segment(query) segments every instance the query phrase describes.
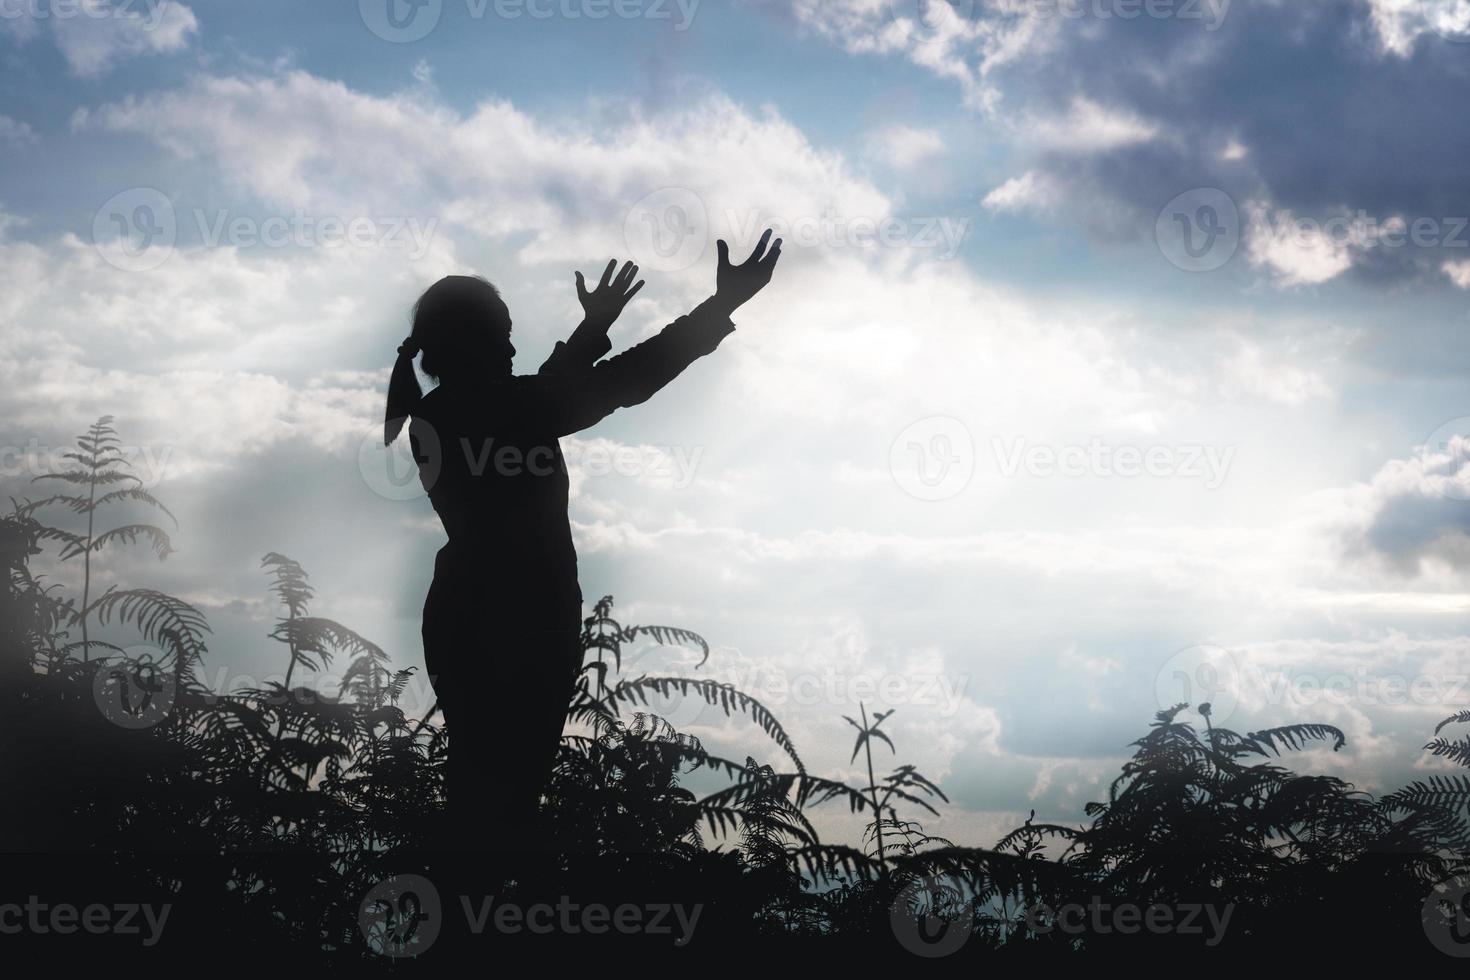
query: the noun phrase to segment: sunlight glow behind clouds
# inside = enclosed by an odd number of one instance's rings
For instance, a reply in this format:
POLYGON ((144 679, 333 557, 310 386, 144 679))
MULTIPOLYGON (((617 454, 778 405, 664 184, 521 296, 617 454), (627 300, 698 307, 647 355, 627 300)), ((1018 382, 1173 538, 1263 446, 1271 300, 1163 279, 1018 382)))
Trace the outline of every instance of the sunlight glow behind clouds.
MULTIPOLYGON (((942 22, 923 46, 875 0, 794 5, 820 37, 864 58, 897 56, 970 102, 960 123, 859 117, 850 142, 816 135, 785 106, 744 99, 736 77, 676 109, 598 93, 539 110, 512 85, 458 105, 437 92, 433 50, 418 53, 403 91, 368 90, 311 66, 229 68, 80 99, 70 132, 43 132, 29 144, 145 145, 149 179, 170 192, 184 230, 193 216, 414 216, 438 222, 422 256, 384 247, 212 247, 186 234, 162 267, 132 274, 109 265, 85 237, 93 208, 120 190, 111 176, 75 191, 86 221, 53 221, 16 199, 0 247, 0 402, 16 439, 58 444, 97 414, 114 413, 128 438, 175 450, 160 494, 182 507, 181 553, 164 566, 118 563, 116 576, 207 598, 228 636, 257 636, 260 552, 298 550, 336 613, 410 663, 419 656, 416 619, 438 535, 425 502, 375 498, 358 471, 358 450, 376 427, 387 368, 418 290, 446 272, 484 271, 506 291, 526 372, 578 321, 570 274, 627 253, 629 208, 660 188, 684 188, 706 209, 705 237, 740 234, 754 222, 899 217, 947 165, 965 172, 973 119, 992 113, 1027 121, 983 131, 1018 154, 960 180, 982 217, 954 262, 918 246, 789 246, 776 284, 741 314, 736 335, 657 399, 567 443, 575 461, 573 514, 587 597, 616 592, 623 618, 691 626, 722 648, 715 666, 734 675, 944 676, 964 692, 951 714, 902 703, 894 724, 905 758, 958 786, 958 822, 1009 827, 1027 804, 1072 816, 1153 710, 1154 675, 1177 649, 1207 641, 1233 645, 1246 663, 1451 673, 1470 663, 1454 598, 1467 587, 1464 511, 1423 494, 1398 428, 1427 429, 1419 408, 1350 405, 1354 384, 1387 382, 1372 363, 1386 335, 1345 324, 1332 309, 1285 305, 1280 294, 1166 303, 1120 274, 1084 300, 1061 294, 1078 270, 997 223, 1046 214, 1051 235, 1071 243, 1097 212, 1133 205, 1115 172, 1158 183, 1153 153, 1252 168, 1273 150, 1246 134, 1207 132, 1117 92, 1080 96, 1062 86, 1032 99, 1001 78, 1065 44, 1059 25, 942 22), (1234 455, 1218 488, 1193 479, 1004 472, 997 445, 1065 452, 1097 441, 1111 448, 1206 447, 1234 455), (889 467, 894 440, 918 419, 949 417, 973 436, 975 477, 958 497, 933 503, 907 496, 889 467), (1000 282, 983 260, 1013 250, 1029 260, 1030 282, 1000 282), (586 461, 626 450, 642 462, 629 473, 597 472, 586 461)), ((1428 714, 1350 704, 1322 713, 1267 698, 1242 709, 1253 724, 1337 720, 1354 739, 1332 763, 1367 779, 1410 758, 1428 714)), ((637 341, 703 299, 713 283, 710 243, 690 268, 644 269, 650 284, 614 331, 618 347, 637 341)), ((818 772, 845 773, 844 699, 772 704, 818 772)), ((1259 248, 1245 258, 1306 290, 1342 284, 1344 260, 1259 248)), ((712 717, 697 733, 726 754, 762 746, 740 726, 712 717)), ((26 493, 25 473, 6 473, 6 492, 26 493)), ((146 53, 119 46, 100 67, 146 53)), ((1434 270, 1448 291, 1460 267, 1434 270)))

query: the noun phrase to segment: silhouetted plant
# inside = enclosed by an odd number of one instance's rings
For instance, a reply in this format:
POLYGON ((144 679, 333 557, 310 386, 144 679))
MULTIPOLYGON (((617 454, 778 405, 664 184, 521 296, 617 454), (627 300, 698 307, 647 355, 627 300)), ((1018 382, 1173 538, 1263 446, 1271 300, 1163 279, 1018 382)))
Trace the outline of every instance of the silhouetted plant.
MULTIPOLYGON (((740 937, 820 938, 891 944, 894 909, 966 922, 974 931, 970 950, 1105 950, 1167 939, 1042 933, 1033 928, 1035 910, 1098 897, 1139 904, 1227 903, 1238 909, 1231 940, 1245 950, 1330 928, 1389 938, 1414 933, 1428 885, 1464 868, 1470 848, 1470 776, 1432 774, 1378 800, 1333 777, 1297 774, 1278 763, 1279 756, 1311 746, 1341 749, 1346 737, 1330 725, 1294 725, 1243 734, 1215 726, 1206 704, 1204 732, 1180 720, 1183 705, 1159 713, 1108 790, 1076 827, 1027 821, 990 848, 965 847, 927 832, 915 818, 949 799, 910 764, 877 778, 873 741, 898 750, 882 727, 892 710, 845 719, 858 731, 851 759, 865 753, 866 786, 809 773, 790 735, 766 706, 730 685, 698 677, 620 677, 626 644, 643 640, 709 652, 707 641, 689 630, 618 624, 610 596, 597 603, 583 630, 584 660, 541 815, 560 854, 539 867, 548 889, 687 894, 722 903, 721 927, 740 937), (757 726, 770 740, 775 761, 723 759, 652 711, 656 699, 693 699, 757 726), (842 804, 867 819, 859 846, 822 840, 810 814, 813 806, 842 804), (695 794, 695 780, 723 784, 695 794)), ((312 615, 313 587, 300 564, 274 551, 262 559, 281 612, 267 636, 285 647, 285 680, 237 691, 211 692, 197 678, 211 639, 206 617, 187 602, 156 591, 113 587, 90 601, 90 574, 84 561, 81 607, 28 572, 41 543, 58 539, 69 558, 127 534, 56 533, 30 516, 46 503, 83 501, 94 510, 115 497, 109 493, 26 503, 0 522, 0 557, 8 571, 0 618, 0 718, 5 741, 0 837, 16 848, 87 854, 85 872, 168 895, 188 894, 210 944, 271 941, 304 957, 343 959, 369 955, 356 935, 357 902, 369 887, 417 855, 433 853, 444 808, 450 731, 430 713, 410 718, 399 705, 413 672, 393 669, 386 650, 335 620, 312 615), (172 704, 152 728, 120 729, 96 709, 102 671, 139 672, 161 670, 172 704), (101 627, 133 629, 165 653, 149 664, 85 635, 89 616, 101 627), (342 658, 347 664, 334 685, 323 674, 342 658), (88 647, 106 647, 111 655, 89 660, 88 647)), ((1466 710, 1443 721, 1426 748, 1433 757, 1470 768, 1470 738, 1450 739, 1440 732, 1470 719, 1466 710)), ((81 444, 95 449, 77 475, 117 473, 105 418, 81 444)), ((534 888, 525 874, 509 873, 484 884, 487 891, 534 888)))
POLYGON ((852 755, 854 761, 859 751, 865 752, 868 781, 867 791, 872 804, 874 815, 866 836, 874 842, 880 871, 886 868, 883 829, 886 821, 897 830, 901 825, 891 802, 895 797, 922 807, 937 816, 937 811, 926 801, 906 791, 912 789, 948 801, 940 789, 910 766, 902 766, 884 779, 880 796, 880 787, 875 778, 872 756, 872 741, 879 738, 896 754, 896 747, 888 735, 880 730, 881 723, 892 715, 895 711, 876 712, 870 724, 865 705, 860 703, 862 723, 844 715, 845 720, 858 731, 852 755))
POLYGON ((96 526, 97 512, 106 505, 125 501, 139 503, 158 509, 174 520, 172 513, 144 488, 143 481, 131 473, 131 464, 122 456, 112 416, 102 416, 77 441, 77 449, 62 455, 75 464, 71 469, 49 472, 35 477, 33 482, 58 481, 79 487, 78 493, 60 493, 22 506, 19 511, 26 516, 49 506, 62 505, 86 517, 85 533, 46 526, 40 528, 41 537, 64 542, 60 557, 63 561, 79 556, 83 559, 81 607, 74 613, 83 636, 78 644, 63 649, 62 656, 79 647, 84 661, 90 659, 91 646, 88 621, 95 609, 90 605, 92 555, 113 543, 131 544, 141 538, 148 540, 161 561, 174 551, 168 533, 155 525, 138 523, 123 525, 99 533, 96 526))

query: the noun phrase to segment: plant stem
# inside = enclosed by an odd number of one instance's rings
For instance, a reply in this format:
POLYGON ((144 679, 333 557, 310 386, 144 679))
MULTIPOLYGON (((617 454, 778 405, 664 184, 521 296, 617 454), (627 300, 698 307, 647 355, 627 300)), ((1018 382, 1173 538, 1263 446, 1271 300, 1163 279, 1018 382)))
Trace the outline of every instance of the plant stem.
MULTIPOLYGON (((869 780, 869 788, 875 814, 875 833, 880 869, 880 873, 886 874, 883 838, 881 827, 882 812, 878 802, 871 753, 871 732, 864 742, 869 780)), ((864 729, 868 729, 868 722, 865 705, 860 703, 864 729)))
POLYGON ((98 441, 102 437, 95 424, 92 431, 93 438, 91 455, 87 537, 84 558, 84 582, 81 611, 81 624, 83 640, 83 662, 89 662, 90 646, 87 620, 90 589, 90 559, 93 543, 96 499, 97 474, 99 469, 98 458, 98 441))

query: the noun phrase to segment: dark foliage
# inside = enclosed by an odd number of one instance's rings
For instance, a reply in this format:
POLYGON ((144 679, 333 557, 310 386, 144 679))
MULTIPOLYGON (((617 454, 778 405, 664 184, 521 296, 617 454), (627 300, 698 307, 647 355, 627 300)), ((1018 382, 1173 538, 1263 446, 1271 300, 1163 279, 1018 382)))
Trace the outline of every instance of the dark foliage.
MULTIPOLYGON (((688 676, 619 678, 624 646, 643 639, 709 651, 704 639, 684 629, 622 626, 605 597, 585 622, 586 659, 542 815, 553 847, 523 851, 515 840, 484 856, 440 854, 449 733, 434 717, 410 718, 399 705, 412 673, 392 670, 387 652, 337 621, 310 614, 314 593, 302 566, 278 553, 264 556, 268 588, 284 613, 267 636, 283 648, 284 683, 219 693, 200 682, 211 634, 204 616, 186 602, 148 589, 110 589, 92 600, 88 573, 79 605, 30 573, 29 562, 49 540, 62 542, 62 557, 96 551, 106 535, 62 533, 35 520, 42 504, 65 503, 90 518, 104 474, 121 473, 107 419, 85 436, 73 480, 90 495, 20 504, 0 525, 0 555, 8 576, 0 607, 0 707, 4 752, 0 835, 12 859, 7 889, 85 903, 114 900, 173 902, 168 938, 148 954, 198 965, 248 949, 320 968, 386 965, 358 931, 364 895, 391 875, 422 874, 437 883, 452 918, 459 893, 527 902, 574 895, 583 903, 682 902, 704 906, 696 942, 708 956, 814 944, 828 956, 909 957, 900 935, 907 923, 941 923, 970 933, 957 958, 1116 953, 1128 956, 1204 952, 1206 942, 1194 934, 1056 929, 1055 910, 1096 904, 1230 909, 1230 923, 1218 950, 1254 959, 1327 936, 1341 945, 1363 936, 1411 955, 1430 953, 1421 916, 1432 886, 1463 871, 1470 842, 1470 775, 1433 775, 1377 800, 1336 778, 1297 774, 1278 763, 1281 753, 1345 744, 1341 731, 1312 723, 1243 734, 1208 725, 1202 732, 1178 719, 1183 705, 1159 714, 1106 794, 1076 827, 1028 821, 987 850, 929 836, 915 819, 947 801, 939 787, 906 764, 879 778, 872 755, 897 748, 881 726, 892 710, 850 718, 869 779, 858 788, 808 772, 790 735, 764 705, 730 686, 688 676), (647 709, 650 696, 695 698, 756 725, 771 741, 772 759, 724 760, 647 709), (858 846, 822 840, 808 812, 823 805, 863 815, 867 828, 858 846), (162 655, 141 659, 80 634, 87 625, 134 629, 162 655), (344 663, 334 690, 319 691, 314 674, 344 663)), ((1464 711, 1442 722, 1427 750, 1465 768, 1470 750, 1439 732, 1470 718, 1464 711)), ((646 957, 671 950, 667 937, 618 937, 646 957)), ((585 934, 539 950, 607 949, 585 934)), ((75 945, 117 955, 110 936, 77 938, 75 945)))

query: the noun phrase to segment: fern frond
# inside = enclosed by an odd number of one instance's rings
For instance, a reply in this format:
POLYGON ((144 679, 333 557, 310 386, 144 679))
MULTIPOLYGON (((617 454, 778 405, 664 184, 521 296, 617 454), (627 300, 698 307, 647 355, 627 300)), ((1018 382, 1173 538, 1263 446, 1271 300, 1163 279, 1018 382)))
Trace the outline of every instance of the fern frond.
POLYGON ((204 615, 185 601, 154 590, 119 590, 113 587, 92 603, 86 614, 95 613, 104 626, 114 615, 121 622, 134 624, 146 638, 162 647, 173 650, 178 658, 177 666, 181 670, 201 660, 207 649, 204 639, 210 628, 204 615))
POLYGON ((1435 736, 1439 734, 1441 730, 1451 724, 1470 722, 1470 709, 1463 709, 1438 723, 1434 730, 1435 736))
POLYGON ((132 544, 140 538, 147 539, 160 560, 164 560, 175 551, 167 533, 157 526, 142 524, 134 524, 112 529, 96 536, 91 545, 91 551, 100 551, 114 542, 132 544))
POLYGON ((1243 742, 1243 747, 1263 755, 1273 754, 1280 755, 1282 747, 1300 751, 1309 740, 1333 741, 1332 751, 1339 751, 1345 743, 1345 734, 1337 727, 1320 724, 1298 724, 1259 731, 1250 733, 1243 742))
POLYGON ((278 553, 272 552, 265 555, 261 564, 269 570, 274 579, 271 590, 286 607, 291 617, 303 616, 314 593, 307 574, 299 563, 278 553))
POLYGON ((695 669, 703 666, 710 656, 710 649, 707 641, 697 633, 681 628, 661 626, 633 626, 623 627, 618 636, 619 641, 630 644, 640 635, 648 636, 659 644, 670 646, 684 645, 700 649, 703 657, 695 669))
POLYGON ((728 717, 737 712, 745 714, 761 728, 792 760, 802 773, 806 771, 791 739, 774 715, 758 701, 729 684, 722 684, 709 679, 698 680, 675 677, 641 677, 633 680, 620 682, 609 691, 608 702, 627 701, 647 706, 650 690, 666 698, 677 692, 680 697, 697 695, 710 705, 720 707, 728 717))
POLYGON ((1465 812, 1470 809, 1470 776, 1455 774, 1441 775, 1435 774, 1424 780, 1417 780, 1381 799, 1380 804, 1389 809, 1424 809, 1435 808, 1465 812))
POLYGON ((111 491, 98 497, 95 503, 98 508, 105 504, 125 500, 147 504, 163 512, 178 526, 177 519, 171 510, 149 492, 139 487, 111 491))
POLYGON ((299 657, 317 656, 323 664, 330 664, 334 654, 344 653, 352 656, 367 657, 373 663, 382 664, 390 659, 382 648, 336 621, 324 618, 305 616, 281 621, 269 635, 273 639, 291 644, 299 657))

